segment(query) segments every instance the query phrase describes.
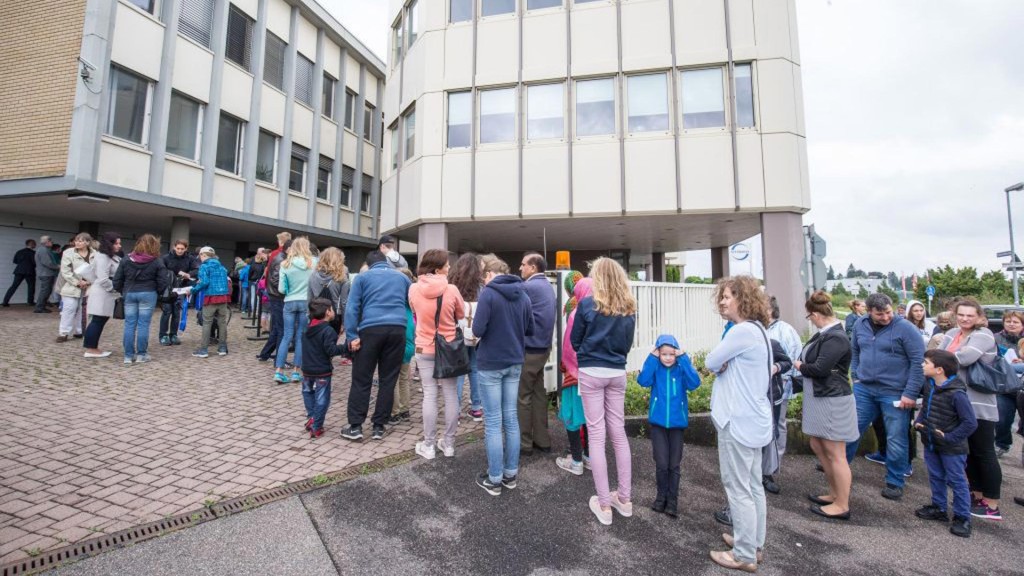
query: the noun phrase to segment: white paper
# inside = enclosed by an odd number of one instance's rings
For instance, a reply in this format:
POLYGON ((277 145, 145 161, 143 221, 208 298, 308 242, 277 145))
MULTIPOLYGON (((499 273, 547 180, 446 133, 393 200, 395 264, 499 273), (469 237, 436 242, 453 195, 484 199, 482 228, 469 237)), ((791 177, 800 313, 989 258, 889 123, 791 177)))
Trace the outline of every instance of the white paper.
POLYGON ((1013 361, 1018 359, 1019 357, 1015 350, 1011 348, 1012 349, 1008 349, 1004 355, 1004 357, 1007 361, 1012 363, 1013 361))

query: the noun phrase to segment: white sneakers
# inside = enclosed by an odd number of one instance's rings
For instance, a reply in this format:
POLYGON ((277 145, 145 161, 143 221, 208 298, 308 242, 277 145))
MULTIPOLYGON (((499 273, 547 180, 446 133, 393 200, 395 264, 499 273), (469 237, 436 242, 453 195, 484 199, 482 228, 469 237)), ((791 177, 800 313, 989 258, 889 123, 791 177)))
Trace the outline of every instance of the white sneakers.
POLYGON ((590 498, 589 503, 590 510, 594 513, 600 523, 604 525, 611 525, 613 516, 611 509, 603 511, 599 503, 598 497, 595 495, 590 498))
POLYGON ((85 352, 84 355, 85 358, 103 358, 107 357, 111 355, 111 351, 105 351, 103 352, 97 353, 85 352))
POLYGON ((610 495, 610 509, 606 511, 601 508, 597 495, 591 497, 589 503, 590 510, 593 512, 601 524, 606 525, 611 525, 613 517, 612 509, 624 517, 631 517, 633 513, 632 502, 624 503, 619 500, 617 492, 613 491, 610 495))
POLYGON ((425 459, 430 460, 434 459, 436 456, 435 447, 426 445, 425 442, 416 442, 415 449, 415 453, 425 459))
POLYGON ((436 445, 441 450, 444 456, 449 458, 454 457, 455 453, 455 449, 453 445, 449 445, 443 438, 439 438, 436 445))
POLYGON ((557 457, 555 462, 558 467, 574 475, 581 476, 584 472, 584 466, 583 462, 575 462, 571 456, 557 457))
POLYGON ((633 514, 633 509, 632 502, 622 503, 619 498, 616 490, 610 493, 610 506, 623 517, 631 517, 633 514))

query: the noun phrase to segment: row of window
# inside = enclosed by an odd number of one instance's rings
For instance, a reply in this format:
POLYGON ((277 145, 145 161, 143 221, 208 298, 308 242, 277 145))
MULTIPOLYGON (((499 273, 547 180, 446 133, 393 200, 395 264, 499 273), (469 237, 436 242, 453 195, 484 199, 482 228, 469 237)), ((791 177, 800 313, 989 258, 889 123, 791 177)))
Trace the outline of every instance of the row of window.
MULTIPOLYGON (((149 140, 148 127, 151 110, 153 83, 128 71, 115 67, 111 70, 111 93, 107 130, 109 135, 142 145, 149 140)), ((176 91, 171 91, 166 148, 167 153, 195 162, 200 160, 205 108, 204 104, 176 91)), ((246 122, 222 111, 218 120, 215 168, 240 176, 244 147, 246 122)), ((255 176, 257 180, 276 185, 277 179, 280 137, 261 129, 257 141, 255 176)), ((290 190, 303 194, 310 153, 309 149, 293 143, 291 151, 288 182, 290 190)), ((316 197, 329 203, 334 160, 321 155, 317 167, 316 197)), ((350 208, 354 176, 354 169, 344 166, 342 179, 340 204, 350 208)), ((369 211, 373 178, 364 174, 361 189, 360 208, 364 213, 369 211)))
MULTIPOLYGON (((473 20, 475 7, 480 17, 488 17, 515 13, 517 9, 517 0, 449 0, 449 23, 455 23, 473 20)), ((611 0, 518 0, 525 5, 526 11, 530 11, 560 7, 570 1, 575 4, 581 4, 597 2, 610 3, 611 0)))

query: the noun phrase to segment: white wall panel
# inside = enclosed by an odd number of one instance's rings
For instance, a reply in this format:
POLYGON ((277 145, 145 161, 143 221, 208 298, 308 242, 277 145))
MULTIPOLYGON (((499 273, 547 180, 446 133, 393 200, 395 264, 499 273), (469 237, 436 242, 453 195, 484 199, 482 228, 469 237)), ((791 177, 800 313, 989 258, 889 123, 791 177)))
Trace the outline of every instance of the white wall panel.
POLYGON ((476 194, 475 208, 477 217, 518 217, 518 170, 517 151, 513 149, 485 150, 478 150, 477 157, 475 190, 476 194))
POLYGON ((417 102, 416 127, 417 132, 416 139, 417 153, 425 155, 438 155, 444 153, 444 133, 446 125, 445 96, 440 92, 432 92, 423 95, 417 102))
POLYGON ((313 113, 310 109, 296 103, 294 106, 293 121, 293 129, 292 134, 294 142, 309 148, 312 144, 313 113))
POLYGON ((792 134, 765 134, 763 138, 765 193, 767 207, 783 207, 800 206, 803 202, 799 141, 801 138, 792 134))
POLYGON ((653 139, 627 139, 625 146, 626 208, 629 213, 646 213, 662 211, 672 211, 676 210, 675 163, 673 159, 675 152, 674 140, 670 138, 661 138, 653 139))
POLYGON ((284 119, 286 102, 286 98, 282 93, 267 85, 262 86, 260 121, 261 126, 274 133, 280 136, 284 134, 284 119))
POLYGON ((790 25, 789 0, 757 0, 753 6, 758 55, 758 59, 779 58, 784 58, 792 60, 792 40, 789 29, 790 25))
POLYGON ((805 137, 798 137, 798 150, 800 162, 800 171, 802 195, 802 201, 801 206, 809 211, 812 207, 807 154, 807 142, 805 137))
POLYGON ((573 215, 586 214, 617 213, 621 212, 621 166, 618 141, 595 143, 576 143, 573 148, 573 215))
POLYGON ((735 201, 732 166, 731 140, 729 134, 718 134, 710 136, 685 137, 680 139, 680 162, 682 191, 682 206, 684 211, 732 210, 735 206, 735 201))
POLYGON ((513 18, 489 21, 482 21, 478 22, 477 45, 477 84, 483 86, 516 82, 518 78, 518 31, 516 22, 513 18))
POLYGON ((360 66, 359 62, 350 55, 346 55, 345 61, 346 67, 346 86, 355 93, 359 93, 360 66))
POLYGON ((320 153, 333 159, 337 158, 336 150, 338 125, 328 120, 321 118, 320 123, 321 127, 320 138, 320 153))
POLYGON ((754 23, 753 4, 754 0, 728 0, 730 9, 731 33, 734 60, 738 61, 749 60, 757 58, 757 52, 755 42, 756 37, 754 23))
POLYGON ((204 102, 209 102, 210 79, 212 74, 213 58, 212 54, 180 36, 176 40, 173 70, 172 86, 176 89, 204 102))
POLYGON ((740 194, 740 204, 742 209, 763 209, 765 205, 764 177, 761 136, 754 132, 745 132, 737 135, 737 158, 740 194))
POLYGON ((429 219, 436 219, 441 218, 442 212, 442 158, 438 156, 422 157, 418 162, 420 171, 420 218, 429 219))
POLYGON ((354 221, 355 217, 353 211, 346 209, 341 209, 339 213, 339 224, 338 231, 350 234, 354 233, 354 221))
POLYGON ((796 133, 804 137, 806 134, 804 107, 804 101, 802 89, 802 69, 800 65, 795 65, 792 67, 793 77, 793 93, 795 98, 794 111, 796 118, 796 133))
POLYGON ((244 180, 219 174, 215 174, 212 198, 212 205, 232 210, 242 211, 244 198, 244 180))
POLYGON ((365 97, 368 102, 379 109, 379 103, 377 85, 377 78, 371 74, 368 69, 366 79, 365 97))
POLYGON ((277 218, 278 214, 278 204, 279 192, 275 189, 259 184, 255 186, 253 213, 260 216, 273 218, 277 218))
POLYGON ((400 189, 398 211, 398 225, 401 226, 413 221, 418 220, 421 216, 421 163, 417 161, 404 165, 400 181, 400 189))
MULTIPOLYGON (((396 226, 395 217, 396 191, 396 185, 398 178, 393 177, 383 182, 382 186, 381 209, 381 231, 393 230, 396 226)), ((347 230, 351 228, 341 228, 347 230)), ((346 214, 343 210, 342 215, 346 214)))
POLYGON ((331 227, 331 214, 334 207, 318 202, 315 208, 315 225, 316 227, 329 230, 331 227))
POLYGON ((255 20, 258 15, 258 0, 231 0, 231 3, 246 13, 255 20))
POLYGON ((469 218, 471 214, 471 154, 467 151, 447 152, 443 157, 442 186, 443 193, 441 202, 442 218, 446 219, 461 218, 469 218))
POLYGON ((529 14, 523 17, 523 36, 526 40, 523 47, 523 81, 527 81, 564 77, 566 73, 567 43, 567 32, 564 12, 557 11, 533 15, 529 14))
POLYGON ((444 80, 443 85, 445 89, 455 89, 468 87, 472 85, 472 60, 473 56, 472 45, 472 28, 468 26, 454 26, 447 29, 444 33, 444 80))
POLYGON ((616 9, 614 5, 602 5, 582 7, 575 5, 571 15, 572 36, 572 72, 575 77, 618 70, 618 51, 617 44, 614 40, 618 34, 616 9))
POLYGON ((684 66, 699 64, 725 62, 728 58, 726 42, 724 8, 721 2, 710 2, 706 0, 675 0, 674 10, 677 57, 677 65, 684 66))
POLYGON ((324 47, 324 71, 336 79, 339 79, 339 74, 341 58, 341 48, 325 36, 324 47))
POLYGON ((128 147, 104 141, 101 145, 99 164, 97 174, 97 181, 105 183, 145 191, 148 186, 148 177, 151 157, 149 153, 141 151, 128 147))
POLYGON ((364 149, 363 156, 363 171, 364 175, 372 176, 376 174, 374 152, 375 149, 373 145, 363 140, 362 145, 364 149))
POLYGON ((164 172, 163 195, 193 202, 201 202, 202 176, 203 168, 169 159, 165 163, 164 172))
MULTIPOLYGON (((152 79, 159 78, 164 30, 163 26, 153 20, 126 6, 116 2, 116 16, 111 53, 111 58, 113 62, 152 79)), ((12 58, 14 54, 8 54, 4 58, 12 58)))
POLYGON ((399 88, 396 76, 395 79, 390 81, 385 84, 384 93, 384 122, 385 126, 389 126, 401 112, 399 105, 399 88))
POLYGON ((221 105, 223 110, 236 117, 248 121, 251 108, 253 77, 231 64, 225 63, 223 72, 224 74, 221 95, 221 105))
POLYGON ((298 18, 297 43, 296 47, 299 52, 315 63, 317 51, 316 47, 317 43, 317 30, 316 26, 300 15, 298 18))
POLYGON ((283 40, 287 43, 292 42, 289 36, 290 32, 290 21, 291 7, 283 0, 267 0, 267 13, 268 11, 267 26, 268 30, 283 40))
POLYGON ((523 216, 555 215, 567 216, 569 211, 568 178, 568 144, 538 145, 524 147, 523 154, 523 216))
POLYGON ((672 66, 668 0, 635 0, 621 5, 621 13, 623 69, 627 71, 653 69, 672 66))
POLYGON ((353 168, 357 167, 357 148, 360 144, 361 139, 351 133, 346 131, 343 137, 343 163, 353 168))
POLYGON ((759 104, 761 128, 762 133, 781 132, 799 133, 796 110, 796 97, 794 90, 793 64, 786 60, 779 59, 761 61, 757 62, 757 91, 759 104))
POLYGON ((299 197, 289 192, 287 202, 287 221, 299 224, 307 224, 308 199, 299 197))

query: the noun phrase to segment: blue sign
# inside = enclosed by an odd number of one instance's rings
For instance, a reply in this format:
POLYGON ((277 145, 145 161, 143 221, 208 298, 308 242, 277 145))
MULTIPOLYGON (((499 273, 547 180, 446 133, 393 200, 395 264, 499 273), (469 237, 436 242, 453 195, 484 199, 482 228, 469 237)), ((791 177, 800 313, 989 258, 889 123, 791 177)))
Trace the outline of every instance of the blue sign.
POLYGON ((926 293, 929 298, 930 298, 934 297, 936 290, 935 292, 935 288, 933 285, 929 285, 926 289, 926 293))

